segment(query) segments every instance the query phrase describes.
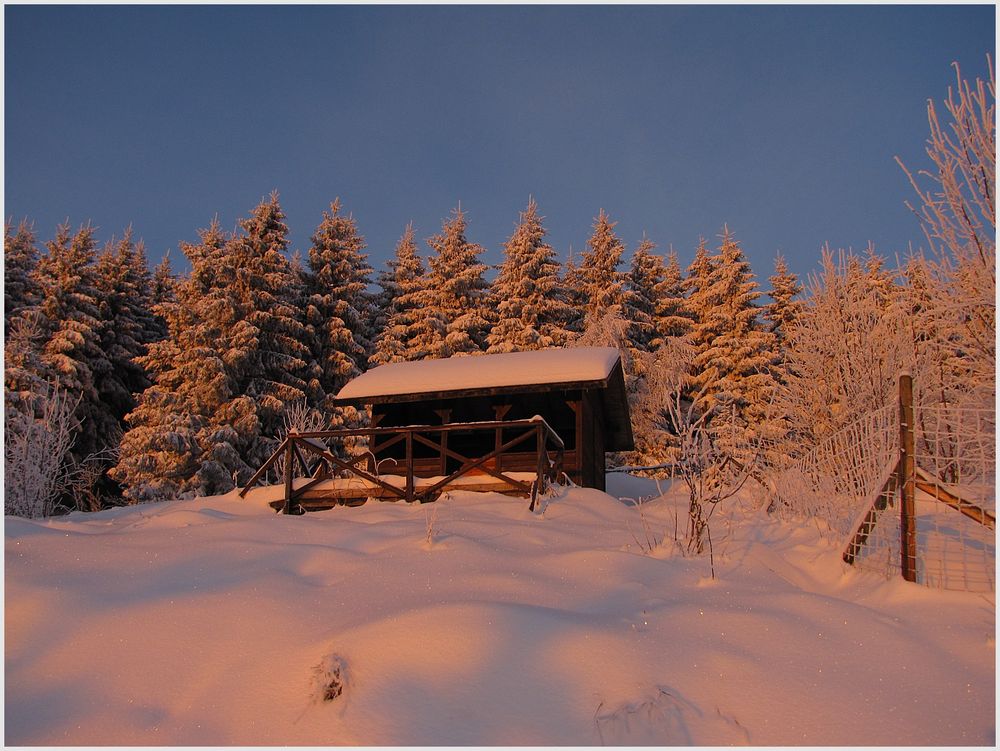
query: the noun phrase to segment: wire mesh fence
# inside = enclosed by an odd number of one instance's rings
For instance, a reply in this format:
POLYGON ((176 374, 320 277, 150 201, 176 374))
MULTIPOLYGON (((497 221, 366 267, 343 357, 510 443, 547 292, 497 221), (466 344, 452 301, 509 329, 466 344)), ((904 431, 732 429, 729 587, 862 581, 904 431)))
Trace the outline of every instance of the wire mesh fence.
POLYGON ((824 440, 798 460, 772 475, 772 507, 782 514, 805 515, 826 522, 825 532, 845 542, 844 561, 888 576, 903 575, 925 586, 981 592, 995 592, 995 575, 995 408, 948 403, 912 406, 912 427, 900 429, 900 405, 892 404, 867 415, 824 440), (913 462, 901 462, 901 436, 910 447, 913 462), (907 566, 914 570, 905 572, 903 548, 909 544, 907 566), (907 543, 906 528, 913 530, 912 542, 907 543))
POLYGON ((918 580, 931 586, 974 591, 995 591, 995 523, 996 509, 995 486, 995 409, 953 404, 916 406, 914 431, 915 505, 918 545, 918 580))
POLYGON ((806 517, 823 521, 827 525, 826 534, 845 539, 856 527, 858 514, 870 507, 898 461, 898 414, 894 404, 870 413, 832 434, 788 466, 771 475, 772 510, 781 515, 806 517))

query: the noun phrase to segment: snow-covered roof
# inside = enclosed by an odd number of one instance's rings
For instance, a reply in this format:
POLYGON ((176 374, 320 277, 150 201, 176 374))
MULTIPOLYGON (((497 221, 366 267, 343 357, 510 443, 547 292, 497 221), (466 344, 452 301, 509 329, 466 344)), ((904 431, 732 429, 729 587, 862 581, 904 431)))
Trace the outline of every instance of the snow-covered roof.
POLYGON ((535 351, 482 355, 386 364, 370 370, 345 385, 337 395, 338 400, 361 400, 378 397, 466 391, 524 386, 572 384, 607 381, 619 357, 618 349, 602 347, 577 347, 573 348, 553 348, 535 351))

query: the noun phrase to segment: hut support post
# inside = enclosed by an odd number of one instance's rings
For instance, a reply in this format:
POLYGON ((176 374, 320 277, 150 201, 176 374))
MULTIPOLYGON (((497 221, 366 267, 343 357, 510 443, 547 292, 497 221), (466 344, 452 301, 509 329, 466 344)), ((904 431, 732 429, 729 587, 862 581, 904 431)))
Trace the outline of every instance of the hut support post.
POLYGON ((286 437, 285 446, 284 481, 284 502, 283 513, 286 515, 290 514, 292 495, 292 485, 293 467, 295 446, 294 445, 294 439, 290 437, 286 437))
MULTIPOLYGON (((442 476, 447 475, 447 463, 448 431, 442 431, 440 437, 440 464, 439 471, 442 476)), ((442 426, 450 422, 452 409, 438 409, 434 412, 442 419, 442 426)))
POLYGON ((412 431, 407 431, 405 441, 405 457, 406 469, 405 492, 406 501, 411 503, 414 499, 414 478, 413 455, 413 435, 412 431))
POLYGON ((901 495, 900 532, 901 568, 902 576, 908 581, 917 582, 916 557, 915 491, 915 455, 913 391, 911 374, 903 373, 899 378, 900 450, 900 456, 898 468, 901 495))
POLYGON ((374 449, 376 445, 375 429, 377 428, 380 421, 384 416, 382 413, 372 410, 370 422, 371 431, 367 435, 369 449, 368 464, 368 470, 370 474, 377 474, 378 469, 374 449))
MULTIPOLYGON (((493 408, 495 419, 498 423, 503 421, 506 415, 510 410, 513 405, 507 404, 494 404, 493 408)), ((503 444, 503 427, 498 424, 495 437, 495 450, 499 452, 500 449, 503 444)), ((496 459, 496 467, 498 471, 502 471, 503 467, 503 454, 498 452, 496 459)))

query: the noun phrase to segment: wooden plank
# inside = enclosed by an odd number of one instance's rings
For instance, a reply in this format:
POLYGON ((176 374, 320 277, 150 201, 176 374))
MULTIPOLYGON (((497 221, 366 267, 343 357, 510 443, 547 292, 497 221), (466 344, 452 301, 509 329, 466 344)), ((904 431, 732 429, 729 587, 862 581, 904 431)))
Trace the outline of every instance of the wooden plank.
POLYGON ((309 475, 309 469, 307 464, 294 440, 292 442, 295 456, 304 474, 309 475))
POLYGON ((397 494, 401 497, 404 497, 404 492, 384 482, 378 477, 367 472, 340 459, 329 452, 324 452, 323 455, 332 466, 345 470, 378 486, 385 488, 388 492, 397 494))
POLYGON ((328 486, 320 488, 312 488, 303 492, 299 499, 301 501, 322 499, 327 498, 336 500, 350 498, 390 498, 399 499, 400 496, 388 493, 382 487, 356 486, 328 486))
MULTIPOLYGON (((488 461, 504 451, 529 439, 533 433, 527 432, 522 435, 509 441, 498 449, 491 452, 482 457, 473 460, 448 449, 443 449, 448 455, 463 463, 458 470, 434 485, 421 492, 429 494, 447 484, 451 480, 465 474, 478 467, 482 467, 489 474, 516 487, 524 487, 527 491, 529 487, 499 472, 485 466, 488 461)), ((418 434, 414 434, 414 438, 419 442, 434 446, 431 442, 418 434)))
MULTIPOLYGON (((560 459, 563 453, 563 441, 545 422, 536 420, 497 420, 472 423, 455 423, 438 426, 415 426, 351 429, 293 434, 286 438, 269 460, 272 465, 283 452, 286 460, 282 509, 289 513, 302 501, 342 500, 367 497, 426 499, 445 489, 466 489, 528 495, 534 486, 504 473, 515 471, 533 471, 537 490, 554 470, 547 449, 549 440, 558 447, 560 459), (388 437, 376 449, 384 448, 405 440, 406 461, 404 486, 400 488, 383 481, 381 477, 358 466, 365 458, 342 459, 329 450, 315 444, 314 439, 366 435, 373 443, 378 435, 388 437), (477 431, 496 431, 501 442, 504 430, 523 431, 520 435, 494 446, 494 450, 484 456, 472 458, 446 447, 446 435, 452 432, 467 434, 477 431), (419 488, 415 482, 418 466, 421 472, 429 472, 440 467, 440 457, 459 461, 459 469, 429 486, 419 488), (294 484, 294 467, 296 459, 308 471, 305 455, 316 456, 323 464, 306 483, 296 488, 294 484), (322 487, 335 469, 359 479, 360 486, 342 488, 322 487), (430 460, 418 459, 412 455, 414 440, 433 449, 440 455, 430 460), (529 440, 533 435, 536 442, 536 452, 519 452, 510 450, 529 440), (438 434, 443 438, 440 445, 420 433, 438 434), (483 482, 485 476, 492 476, 492 481, 483 482)), ((268 464, 253 477, 255 482, 265 474, 268 464)), ((508 410, 500 409, 496 414, 503 417, 508 410)))
MULTIPOLYGON (((339 500, 354 498, 373 498, 393 500, 399 500, 400 496, 386 493, 381 487, 346 487, 333 487, 313 488, 296 499, 301 505, 308 501, 314 501, 326 499, 339 500)), ((463 482, 459 480, 437 489, 442 492, 455 491, 488 492, 503 492, 528 497, 530 493, 530 487, 521 483, 522 487, 515 487, 505 481, 475 482, 463 482)), ((419 489, 416 495, 421 495, 427 492, 429 489, 419 489)))
POLYGON ((856 530, 843 555, 843 560, 850 565, 854 564, 858 554, 863 547, 874 528, 877 521, 878 514, 887 508, 890 497, 894 497, 898 484, 897 472, 893 471, 879 492, 868 511, 856 530))
POLYGON ((285 448, 285 444, 288 439, 286 438, 275 451, 254 474, 242 489, 239 494, 241 498, 245 497, 247 493, 259 480, 281 455, 285 448))
POLYGON ((937 483, 918 478, 915 482, 916 488, 943 503, 957 510, 964 515, 990 529, 995 529, 995 516, 989 511, 969 502, 954 494, 937 483))

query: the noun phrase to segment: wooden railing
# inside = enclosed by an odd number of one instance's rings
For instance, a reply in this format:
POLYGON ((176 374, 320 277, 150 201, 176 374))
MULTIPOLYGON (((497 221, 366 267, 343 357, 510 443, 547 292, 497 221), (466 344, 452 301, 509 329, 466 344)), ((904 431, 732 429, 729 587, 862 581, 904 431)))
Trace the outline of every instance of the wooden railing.
POLYGON ((298 433, 292 430, 240 491, 243 498, 283 456, 284 513, 291 513, 303 496, 332 478, 357 477, 369 484, 356 492, 359 497, 374 495, 409 501, 429 501, 461 477, 477 470, 502 482, 513 491, 523 493, 531 499, 529 509, 534 510, 538 495, 563 472, 564 442, 543 419, 502 421, 349 429, 298 433), (458 469, 428 485, 417 487, 415 467, 418 462, 426 466, 427 458, 414 457, 414 445, 426 446, 436 452, 435 461, 444 475, 449 459, 459 463, 458 469), (470 434, 476 432, 493 435, 493 449, 480 456, 465 456, 449 444, 448 437, 454 433, 470 434), (518 459, 531 452, 513 450, 531 443, 534 437, 534 482, 528 483, 504 473, 503 458, 518 454, 518 459), (402 469, 403 487, 393 484, 380 474, 381 455, 388 449, 403 443, 402 457, 389 460, 402 469), (368 450, 353 458, 342 458, 331 451, 327 442, 353 439, 368 439, 368 450), (296 466, 310 479, 305 484, 293 487, 296 466), (311 467, 305 456, 312 457, 311 467))

